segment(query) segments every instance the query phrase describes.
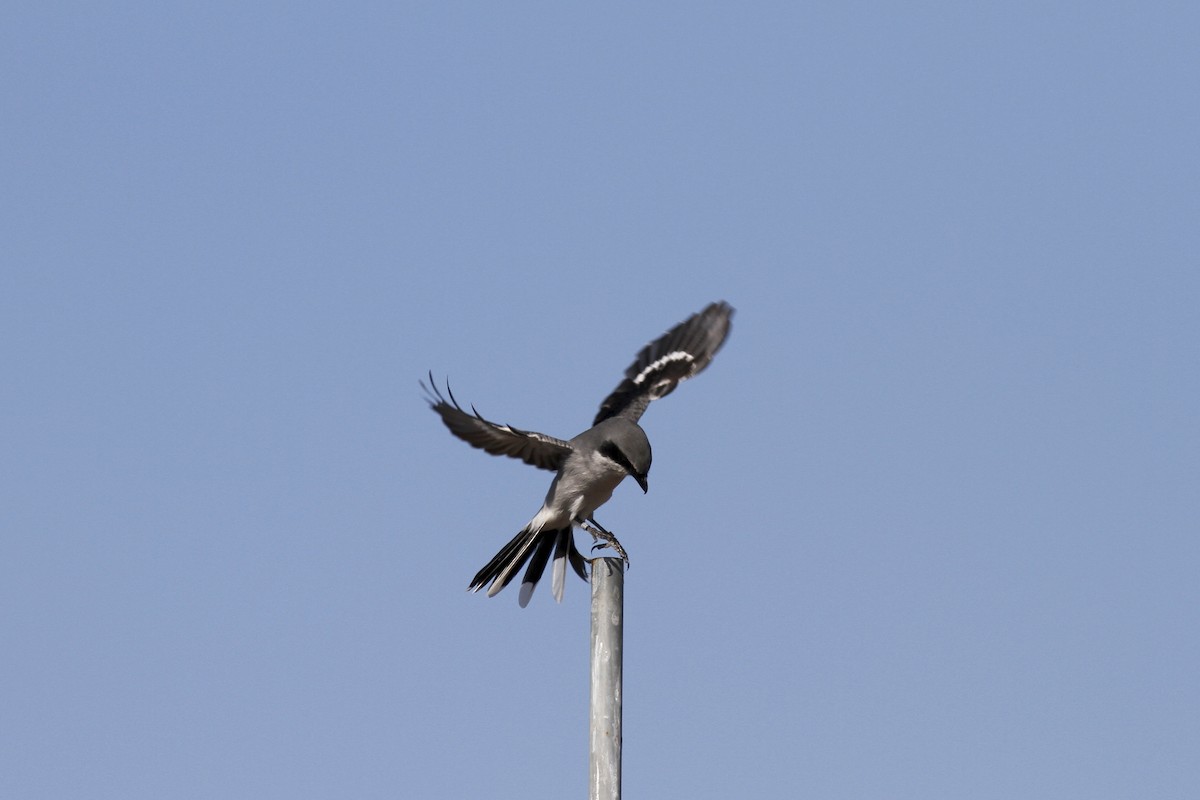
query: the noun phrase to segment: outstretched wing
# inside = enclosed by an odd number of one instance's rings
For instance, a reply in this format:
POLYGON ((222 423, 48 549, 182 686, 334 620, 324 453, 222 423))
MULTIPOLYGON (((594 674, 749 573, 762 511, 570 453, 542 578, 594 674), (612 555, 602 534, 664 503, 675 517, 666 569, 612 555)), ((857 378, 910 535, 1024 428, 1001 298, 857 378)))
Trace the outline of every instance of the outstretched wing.
POLYGON ((697 374, 707 366, 723 344, 730 330, 734 309, 723 300, 709 305, 643 348, 632 365, 625 371, 625 378, 603 402, 593 424, 612 417, 623 416, 636 423, 651 401, 666 396, 681 382, 697 374))
POLYGON ((470 414, 460 407, 447 384, 448 402, 439 390, 430 372, 430 386, 420 383, 433 410, 439 414, 447 428, 455 435, 468 443, 493 455, 501 455, 517 458, 533 466, 556 472, 573 449, 568 442, 540 433, 521 430, 508 425, 496 424, 485 419, 473 408, 470 414))

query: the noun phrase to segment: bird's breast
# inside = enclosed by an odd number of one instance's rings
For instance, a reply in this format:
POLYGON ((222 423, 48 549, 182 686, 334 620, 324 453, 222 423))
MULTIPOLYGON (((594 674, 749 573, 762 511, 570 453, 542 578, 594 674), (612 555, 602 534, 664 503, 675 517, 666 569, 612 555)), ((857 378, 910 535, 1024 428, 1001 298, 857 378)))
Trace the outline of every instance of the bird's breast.
POLYGON ((610 461, 597 456, 589 457, 573 457, 566 462, 551 486, 545 502, 548 507, 562 510, 572 518, 591 516, 595 510, 610 499, 615 488, 628 474, 610 461))

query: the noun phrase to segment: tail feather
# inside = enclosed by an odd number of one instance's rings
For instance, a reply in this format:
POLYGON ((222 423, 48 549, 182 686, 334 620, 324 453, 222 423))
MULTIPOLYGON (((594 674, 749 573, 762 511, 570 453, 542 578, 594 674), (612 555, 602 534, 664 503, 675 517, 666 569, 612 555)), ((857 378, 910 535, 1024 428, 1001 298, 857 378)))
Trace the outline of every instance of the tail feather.
POLYGON ((552 572, 552 592, 557 602, 561 603, 565 586, 566 563, 568 550, 573 546, 573 537, 570 529, 566 529, 557 539, 554 557, 554 564, 552 572))
POLYGON ((569 536, 569 547, 568 558, 571 565, 580 578, 585 582, 589 582, 589 578, 586 569, 587 560, 576 548, 573 536, 569 536))
POLYGON ((476 592, 488 585, 487 596, 494 596, 509 584, 524 565, 528 563, 518 599, 522 608, 527 605, 553 553, 552 590, 556 599, 561 602, 564 588, 566 567, 568 561, 579 576, 586 581, 585 560, 575 547, 571 527, 559 529, 533 529, 527 527, 516 534, 475 576, 467 590, 476 592))
POLYGON ((516 534, 476 575, 469 586, 467 591, 476 592, 491 582, 488 595, 493 596, 508 584, 517 570, 523 565, 530 555, 532 546, 537 542, 538 533, 526 528, 516 534))
POLYGON ((520 607, 526 607, 538 582, 542 576, 557 537, 552 534, 556 532, 548 532, 541 536, 536 549, 531 558, 520 589, 519 601, 520 607))
POLYGON ((557 601, 561 603, 565 584, 566 568, 568 563, 585 583, 589 581, 586 569, 586 559, 577 549, 570 529, 561 532, 556 545, 554 557, 554 565, 552 573, 552 591, 557 601))

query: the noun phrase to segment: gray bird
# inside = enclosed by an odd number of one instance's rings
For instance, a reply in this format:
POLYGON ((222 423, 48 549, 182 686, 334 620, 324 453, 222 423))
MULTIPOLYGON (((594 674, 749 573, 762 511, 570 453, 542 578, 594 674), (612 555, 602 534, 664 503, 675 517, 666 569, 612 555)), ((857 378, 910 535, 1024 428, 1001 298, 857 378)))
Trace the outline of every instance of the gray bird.
POLYGON ((647 477, 652 461, 651 445, 638 421, 651 401, 667 396, 678 384, 703 370, 722 346, 730 330, 734 309, 724 301, 712 303, 643 348, 614 391, 602 402, 592 427, 568 441, 486 420, 472 406, 470 414, 460 406, 447 385, 448 402, 430 376, 431 389, 421 382, 431 406, 454 435, 491 454, 515 457, 533 466, 557 472, 542 506, 533 519, 478 572, 467 589, 474 592, 489 584, 488 597, 499 593, 528 561, 519 596, 520 606, 526 606, 553 553, 552 592, 557 601, 562 601, 567 563, 586 581, 585 558, 577 549, 571 532, 576 524, 594 536, 595 547, 611 546, 628 564, 628 556, 617 538, 594 520, 595 510, 609 500, 616 486, 627 476, 632 476, 645 493, 648 489, 647 477))

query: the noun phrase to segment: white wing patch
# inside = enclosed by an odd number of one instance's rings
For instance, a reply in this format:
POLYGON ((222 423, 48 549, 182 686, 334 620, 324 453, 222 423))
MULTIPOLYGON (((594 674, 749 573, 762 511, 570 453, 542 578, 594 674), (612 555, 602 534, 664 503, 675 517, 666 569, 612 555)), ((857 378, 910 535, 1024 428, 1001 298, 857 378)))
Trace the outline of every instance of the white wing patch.
POLYGON ((694 362, 695 358, 690 354, 684 351, 675 351, 664 355, 649 365, 638 374, 631 382, 635 385, 641 385, 647 377, 655 373, 671 362, 679 361, 694 362))

